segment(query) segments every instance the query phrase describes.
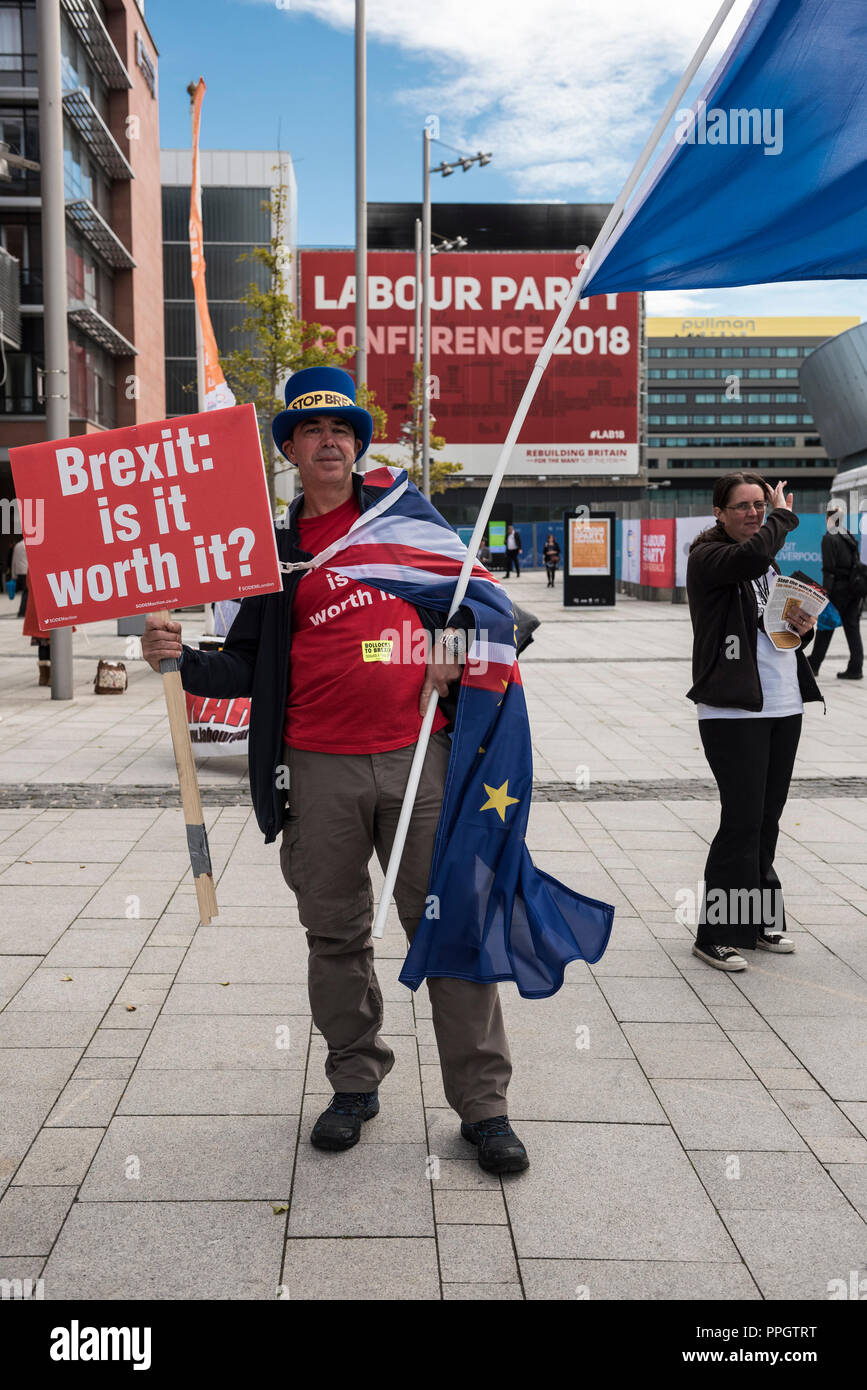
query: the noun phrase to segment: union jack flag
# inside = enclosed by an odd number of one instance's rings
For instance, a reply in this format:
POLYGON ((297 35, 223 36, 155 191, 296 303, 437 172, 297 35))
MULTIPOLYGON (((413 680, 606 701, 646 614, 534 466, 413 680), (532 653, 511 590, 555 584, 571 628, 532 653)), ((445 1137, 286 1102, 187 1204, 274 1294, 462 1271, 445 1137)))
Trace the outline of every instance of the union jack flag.
MULTIPOLYGON (((576 960, 598 961, 607 946, 613 922, 614 907, 582 895, 535 867, 525 843, 532 788, 532 750, 526 705, 516 653, 516 627, 513 608, 504 588, 476 561, 462 605, 476 619, 459 688, 454 733, 427 892, 439 906, 439 917, 422 917, 398 978, 413 990, 427 977, 461 978, 479 982, 513 980, 522 996, 537 999, 554 994, 562 985, 566 963, 576 960)), ((383 497, 361 514, 346 535, 316 556, 313 562, 426 608, 449 613, 466 548, 453 529, 413 485, 404 470, 388 467, 365 473, 365 485, 384 487, 383 497)))

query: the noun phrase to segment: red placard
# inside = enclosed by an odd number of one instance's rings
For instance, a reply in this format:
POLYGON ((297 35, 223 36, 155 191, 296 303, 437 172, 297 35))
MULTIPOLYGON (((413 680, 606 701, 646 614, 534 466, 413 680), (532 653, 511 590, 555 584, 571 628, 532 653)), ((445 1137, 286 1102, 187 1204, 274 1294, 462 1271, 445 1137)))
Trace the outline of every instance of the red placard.
POLYGON ((19 506, 33 522, 25 537, 31 586, 42 630, 198 603, 277 591, 282 583, 254 406, 246 405, 12 449, 10 455, 19 506))
POLYGON ((640 583, 651 587, 668 588, 674 587, 675 577, 675 519, 644 519, 641 523, 641 550, 640 583))
MULTIPOLYGON (((436 254, 432 265, 430 397, 437 432, 447 437, 443 457, 462 463, 466 474, 491 473, 537 356, 579 271, 575 254, 562 252, 468 252, 436 254)), ((598 295, 578 305, 560 334, 514 451, 512 472, 547 475, 630 474, 638 473, 638 294, 598 295)), ((405 457, 392 447, 399 443, 412 383, 414 324, 414 255, 410 252, 371 252, 368 257, 368 382, 388 414, 388 452, 399 462, 405 457)), ((302 317, 334 329, 343 349, 355 342, 355 277, 352 251, 301 251, 300 256, 302 317)))

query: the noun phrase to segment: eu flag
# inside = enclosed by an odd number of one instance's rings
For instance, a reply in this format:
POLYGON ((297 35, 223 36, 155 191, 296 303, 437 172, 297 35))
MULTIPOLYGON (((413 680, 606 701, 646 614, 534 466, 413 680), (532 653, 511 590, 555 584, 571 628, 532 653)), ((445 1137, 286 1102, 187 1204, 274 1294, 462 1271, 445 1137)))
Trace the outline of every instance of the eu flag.
MULTIPOLYGON (((540 998, 554 994, 563 983, 565 965, 574 960, 598 961, 608 944, 615 908, 577 892, 535 867, 525 843, 532 791, 532 751, 526 703, 516 656, 516 627, 511 603, 503 587, 477 562, 462 606, 473 613, 475 629, 461 680, 453 738, 429 884, 439 915, 425 916, 419 924, 399 978, 413 990, 427 977, 451 977, 483 982, 513 980, 523 997, 540 998)), ((452 528, 408 480, 405 471, 389 468, 366 474, 367 484, 383 483, 383 498, 359 517, 345 537, 315 559, 330 568, 427 608, 448 612, 466 549, 452 528)))

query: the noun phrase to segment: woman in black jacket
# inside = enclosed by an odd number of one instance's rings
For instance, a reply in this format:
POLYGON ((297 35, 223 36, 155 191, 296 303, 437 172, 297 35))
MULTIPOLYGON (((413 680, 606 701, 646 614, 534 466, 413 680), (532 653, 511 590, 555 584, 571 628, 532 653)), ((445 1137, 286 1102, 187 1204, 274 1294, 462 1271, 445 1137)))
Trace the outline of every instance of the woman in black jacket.
POLYGON ((693 684, 687 696, 697 703, 701 741, 721 794, 721 820, 705 866, 705 893, 693 952, 715 968, 733 972, 747 967, 736 947, 790 953, 795 945, 786 935, 781 886, 773 867, 781 813, 785 805, 801 730, 803 702, 822 698, 802 648, 812 637, 816 618, 798 614, 791 620, 802 639, 797 650, 778 650, 764 631, 762 616, 773 576, 780 571, 774 557, 798 522, 782 482, 773 489, 757 474, 737 471, 717 480, 712 499, 716 525, 698 536, 691 546, 687 569, 687 590, 694 635, 693 684))

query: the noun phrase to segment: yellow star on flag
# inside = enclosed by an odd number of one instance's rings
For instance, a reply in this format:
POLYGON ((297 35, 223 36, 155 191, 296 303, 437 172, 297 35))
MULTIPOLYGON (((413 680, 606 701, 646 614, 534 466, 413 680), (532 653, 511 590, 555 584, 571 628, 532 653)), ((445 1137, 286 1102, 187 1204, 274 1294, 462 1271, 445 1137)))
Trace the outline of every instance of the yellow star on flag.
POLYGON ((502 822, 505 823, 505 811, 509 804, 518 804, 519 798, 508 796, 508 779, 498 788, 493 788, 487 784, 483 784, 484 788, 488 795, 488 801, 479 809, 483 811, 492 808, 499 813, 502 822))

